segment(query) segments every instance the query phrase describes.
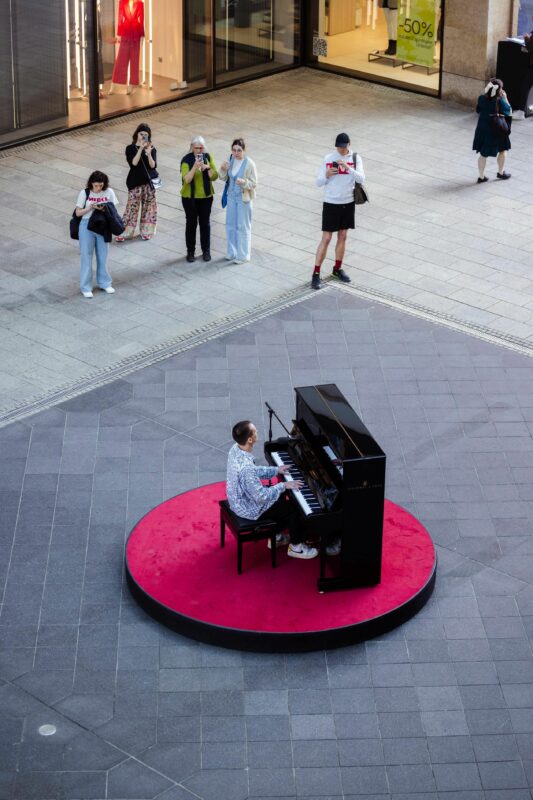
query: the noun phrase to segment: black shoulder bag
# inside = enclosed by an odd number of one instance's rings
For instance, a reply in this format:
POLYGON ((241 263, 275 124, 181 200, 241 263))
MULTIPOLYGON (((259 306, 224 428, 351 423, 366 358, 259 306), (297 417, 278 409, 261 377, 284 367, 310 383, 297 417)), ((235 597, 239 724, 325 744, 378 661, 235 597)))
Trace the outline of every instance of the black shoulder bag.
MULTIPOLYGON (((369 202, 369 197, 368 192, 363 184, 356 182, 354 186, 354 201, 356 205, 361 205, 369 202)), ((354 163, 354 168, 356 168, 357 153, 353 153, 354 163)))
POLYGON ((508 137, 510 132, 510 126, 507 117, 499 112, 498 107, 499 97, 496 101, 496 113, 490 115, 491 121, 491 129, 493 134, 499 139, 504 139, 508 137))
MULTIPOLYGON (((73 213, 70 220, 70 238, 75 240, 79 240, 79 229, 81 218, 76 213, 76 209, 74 209, 73 213)), ((85 206, 87 202, 89 196, 90 190, 86 188, 85 191, 86 195, 85 206)))

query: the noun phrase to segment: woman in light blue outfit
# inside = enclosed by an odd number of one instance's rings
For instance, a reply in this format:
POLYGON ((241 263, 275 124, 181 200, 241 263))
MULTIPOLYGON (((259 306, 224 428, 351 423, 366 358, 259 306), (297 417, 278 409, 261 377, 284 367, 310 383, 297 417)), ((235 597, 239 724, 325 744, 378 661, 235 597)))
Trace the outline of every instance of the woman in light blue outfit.
POLYGON ((227 183, 223 195, 227 200, 226 225, 227 247, 226 259, 241 264, 250 260, 251 256, 251 231, 253 208, 253 201, 257 184, 257 172, 255 164, 249 157, 245 156, 245 144, 243 139, 239 138, 234 140, 232 144, 232 153, 230 159, 222 164, 219 170, 219 177, 227 183))
POLYGON ((84 298, 93 298, 93 278, 92 267, 93 255, 96 250, 96 281, 98 288, 109 294, 116 292, 112 285, 112 280, 107 269, 107 259, 109 243, 111 239, 111 230, 106 225, 103 229, 105 233, 97 233, 89 228, 89 221, 93 213, 102 211, 107 203, 113 203, 116 207, 117 201, 115 193, 109 186, 109 180, 106 174, 95 170, 89 177, 86 188, 79 193, 75 212, 80 219, 79 232, 80 258, 80 290, 84 298))

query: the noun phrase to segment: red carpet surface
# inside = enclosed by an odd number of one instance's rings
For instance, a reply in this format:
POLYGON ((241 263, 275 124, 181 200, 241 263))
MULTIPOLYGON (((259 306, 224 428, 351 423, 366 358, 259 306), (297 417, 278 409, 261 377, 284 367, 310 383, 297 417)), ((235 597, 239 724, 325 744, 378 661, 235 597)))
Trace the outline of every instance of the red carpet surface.
POLYGON ((178 495, 153 509, 134 528, 127 544, 126 557, 130 574, 144 592, 158 602, 187 617, 213 625, 248 631, 301 633, 327 630, 352 625, 381 616, 402 605, 419 592, 431 575, 435 558, 434 546, 425 528, 407 511, 389 501, 385 502, 382 580, 379 586, 319 594, 316 585, 320 560, 305 561, 288 558, 285 548, 278 550, 278 567, 272 570, 266 541, 246 543, 243 548, 243 574, 239 576, 236 569, 236 540, 227 529, 225 549, 220 548, 218 500, 225 498, 225 483, 219 482, 178 495))

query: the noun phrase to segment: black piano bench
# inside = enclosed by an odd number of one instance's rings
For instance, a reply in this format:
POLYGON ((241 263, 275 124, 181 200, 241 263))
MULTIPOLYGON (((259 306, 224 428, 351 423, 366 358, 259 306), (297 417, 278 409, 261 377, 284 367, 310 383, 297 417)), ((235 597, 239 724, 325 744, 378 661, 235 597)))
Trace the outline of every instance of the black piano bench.
POLYGON ((240 517, 231 511, 227 500, 220 500, 219 504, 220 508, 220 539, 221 547, 225 546, 225 532, 226 524, 237 541, 237 573, 242 575, 242 547, 245 542, 270 539, 272 568, 276 568, 276 534, 281 531, 280 525, 275 520, 251 520, 240 517))

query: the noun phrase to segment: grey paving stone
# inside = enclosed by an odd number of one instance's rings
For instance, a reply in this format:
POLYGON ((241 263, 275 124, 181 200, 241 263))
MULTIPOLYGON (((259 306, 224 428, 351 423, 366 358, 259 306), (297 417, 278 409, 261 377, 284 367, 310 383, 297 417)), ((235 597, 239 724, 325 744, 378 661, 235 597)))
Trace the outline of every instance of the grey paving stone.
POLYGON ((135 798, 152 797, 172 786, 171 781, 144 765, 133 759, 130 759, 110 770, 108 776, 107 793, 109 798, 135 798))
MULTIPOLYGON (((294 762, 290 744, 285 741, 249 741, 246 746, 247 763, 251 768, 264 769, 290 768, 294 762)), ((293 742, 293 749, 295 756, 294 764, 297 764, 296 752, 302 753, 301 758, 305 762, 307 753, 309 753, 309 758, 312 762, 311 767, 315 762, 315 758, 319 759, 322 753, 327 749, 326 745, 330 746, 335 752, 336 758, 336 744, 332 742, 322 742, 293 742)), ((324 759, 323 764, 317 763, 316 766, 327 765, 324 759)), ((304 763, 299 766, 309 766, 304 763)), ((235 745, 231 742, 230 747, 235 745)))
POLYGON ((387 792, 389 789, 385 767, 379 766, 364 766, 360 767, 340 767, 342 786, 345 795, 349 795, 354 794, 358 796, 365 794, 376 794, 382 792, 387 792))
POLYGON ((335 739, 335 727, 333 715, 323 715, 315 714, 313 715, 292 715, 291 720, 291 735, 294 740, 303 739, 307 740, 320 739, 335 739))
POLYGON ((334 698, 336 689, 331 692, 327 690, 308 690, 290 689, 288 695, 288 706, 290 714, 329 714, 332 710, 332 701, 334 698))
POLYGON ((336 713, 356 713, 356 714, 374 711, 376 707, 374 690, 370 688, 364 688, 362 689, 332 689, 330 693, 332 710, 336 713))
POLYGON ((334 767, 299 767, 295 768, 296 790, 298 797, 336 796, 342 795, 341 780, 341 770, 334 767))
POLYGON ((421 791, 430 792, 435 789, 435 782, 431 766, 423 764, 406 764, 399 766, 387 766, 387 775, 390 788, 392 792, 413 793, 421 791))
POLYGON ((246 800, 248 793, 248 783, 246 773, 242 770, 201 770, 190 778, 183 782, 184 787, 190 789, 192 793, 208 800, 246 800))
POLYGON ((412 712, 399 712, 379 713, 379 727, 383 738, 410 737, 419 737, 424 735, 422 724, 422 720, 420 712, 410 711, 412 712))
POLYGON ((434 764, 433 769, 437 787, 440 792, 469 791, 476 791, 481 789, 481 784, 478 766, 474 763, 454 763, 452 764, 434 764))
POLYGON ((381 765, 385 763, 384 756, 384 748, 385 744, 378 739, 355 739, 351 740, 339 740, 338 745, 338 757, 341 766, 370 766, 381 765))
POLYGON ((295 782, 293 770, 279 767, 275 769, 263 769, 251 768, 248 770, 249 788, 249 797, 264 797, 268 796, 277 797, 290 795, 294 790, 295 782))
MULTIPOLYGON (((179 716, 171 717, 159 718, 157 722, 157 739, 158 743, 200 742, 202 739, 201 726, 202 728, 202 721, 200 716, 179 716)), ((211 730, 207 725, 205 730, 211 730)))
POLYGON ((516 761, 501 761, 494 763, 483 762, 479 764, 479 771, 483 788, 487 790, 498 790, 527 788, 527 781, 521 761, 516 761))
POLYGON ((201 722, 201 734, 203 742, 225 742, 244 741, 246 734, 245 721, 243 717, 204 717, 201 722))
POLYGON ((266 741, 286 741, 290 739, 289 716, 262 715, 260 716, 247 716, 245 720, 247 740, 259 742, 266 741))

